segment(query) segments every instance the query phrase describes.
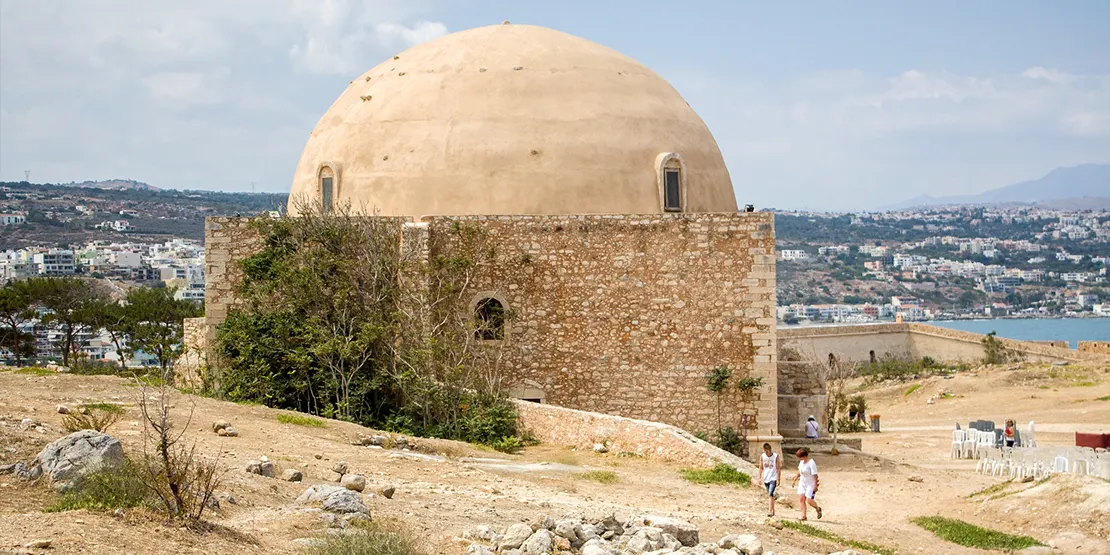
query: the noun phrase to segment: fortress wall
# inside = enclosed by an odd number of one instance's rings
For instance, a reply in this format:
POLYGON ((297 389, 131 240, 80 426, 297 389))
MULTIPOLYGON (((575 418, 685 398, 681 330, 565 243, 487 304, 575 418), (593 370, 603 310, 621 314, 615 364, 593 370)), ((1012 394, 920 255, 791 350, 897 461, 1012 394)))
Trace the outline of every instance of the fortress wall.
POLYGON ((184 352, 174 363, 174 374, 175 382, 178 387, 199 388, 203 382, 203 373, 207 363, 205 317, 187 318, 183 320, 183 338, 184 352))
POLYGON ((1097 354, 1110 355, 1110 342, 1104 341, 1080 341, 1078 344, 1078 351, 1086 353, 1093 353, 1097 354))
POLYGON ((671 424, 692 431, 712 432, 718 428, 717 397, 706 390, 706 376, 715 366, 728 366, 733 372, 732 385, 721 395, 721 425, 740 429, 743 415, 749 417, 750 427, 765 433, 777 427, 775 315, 775 271, 773 214, 764 213, 710 214, 426 217, 432 244, 450 252, 450 232, 462 224, 478 224, 497 251, 497 262, 484 268, 471 287, 476 297, 483 293, 504 301, 513 318, 508 334, 511 348, 504 359, 504 382, 526 397, 565 407, 671 424), (737 380, 747 376, 763 378, 762 387, 746 397, 734 387, 737 380))
POLYGON ((815 415, 822 418, 826 411, 828 400, 826 386, 823 379, 823 365, 816 362, 797 362, 780 360, 778 364, 778 432, 785 437, 800 437, 804 435, 805 422, 809 415, 815 415))

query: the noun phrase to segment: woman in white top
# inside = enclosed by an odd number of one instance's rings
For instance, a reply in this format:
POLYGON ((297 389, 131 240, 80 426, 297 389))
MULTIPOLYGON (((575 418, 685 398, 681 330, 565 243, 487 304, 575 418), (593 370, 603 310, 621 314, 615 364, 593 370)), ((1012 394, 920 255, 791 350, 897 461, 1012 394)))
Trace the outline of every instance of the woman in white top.
POLYGON ((794 477, 793 482, 797 487, 802 515, 800 520, 806 520, 807 505, 816 509, 818 519, 822 518, 822 510, 814 499, 819 487, 817 464, 809 457, 808 449, 802 448, 795 453, 799 459, 798 474, 794 477))
POLYGON ((805 427, 805 437, 813 439, 819 437, 818 430, 819 432, 819 427, 815 417, 811 415, 808 418, 805 427))
POLYGON ((782 465, 781 460, 778 454, 772 451, 770 444, 764 442, 763 447, 763 454, 761 454, 761 478, 764 485, 768 492, 769 498, 769 511, 768 516, 772 518, 775 514, 775 493, 782 465))

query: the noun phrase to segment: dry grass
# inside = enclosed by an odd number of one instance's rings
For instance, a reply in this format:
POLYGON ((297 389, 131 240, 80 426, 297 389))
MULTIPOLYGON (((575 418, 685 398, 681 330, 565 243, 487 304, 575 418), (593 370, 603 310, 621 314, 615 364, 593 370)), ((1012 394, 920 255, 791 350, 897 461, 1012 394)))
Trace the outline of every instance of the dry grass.
POLYGON ((281 423, 308 427, 323 428, 327 428, 327 423, 320 419, 308 416, 285 413, 280 413, 275 417, 281 423))

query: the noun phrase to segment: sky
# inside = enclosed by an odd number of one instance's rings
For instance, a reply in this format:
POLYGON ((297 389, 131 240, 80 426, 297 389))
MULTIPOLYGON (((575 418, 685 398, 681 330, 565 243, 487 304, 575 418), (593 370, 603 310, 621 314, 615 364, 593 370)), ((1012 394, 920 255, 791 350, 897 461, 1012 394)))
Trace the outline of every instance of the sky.
POLYGON ((921 195, 970 194, 1041 176, 1056 167, 1110 160, 1110 1, 1072 0, 1063 3, 1013 0, 902 2, 793 2, 609 0, 548 2, 437 0, 0 0, 0 180, 20 181, 29 169, 33 183, 129 178, 164 188, 286 192, 309 132, 350 80, 403 49, 448 33, 507 20, 550 27, 609 46, 640 61, 667 79, 704 119, 720 145, 740 204, 793 209, 849 210, 872 209, 921 195))

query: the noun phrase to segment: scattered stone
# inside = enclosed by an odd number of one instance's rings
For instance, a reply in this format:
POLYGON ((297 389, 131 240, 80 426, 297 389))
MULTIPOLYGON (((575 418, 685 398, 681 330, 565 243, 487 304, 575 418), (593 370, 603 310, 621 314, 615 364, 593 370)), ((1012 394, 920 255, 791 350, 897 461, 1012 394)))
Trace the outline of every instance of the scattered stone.
POLYGON ((487 525, 482 525, 468 531, 463 534, 463 539, 471 540, 492 541, 498 534, 493 528, 487 525))
POLYGON ((247 463, 245 470, 247 473, 261 475, 261 462, 256 460, 252 460, 247 463))
POLYGON ((229 422, 220 420, 222 421, 217 421, 213 423, 212 428, 212 432, 219 434, 220 431, 225 429, 231 426, 229 422))
POLYGON ((777 530, 781 530, 785 527, 782 521, 778 519, 772 519, 769 525, 777 530))
POLYGON ((571 542, 566 538, 558 536, 555 536, 552 541, 553 541, 553 548, 556 552, 560 552, 569 551, 572 547, 571 542))
POLYGON ((595 443, 592 450, 596 453, 607 453, 609 450, 605 444, 601 443, 595 443))
POLYGON ((865 555, 862 552, 854 550, 843 550, 845 551, 841 551, 830 554, 831 555, 865 555))
POLYGON ((327 484, 319 484, 308 487, 295 501, 296 504, 310 504, 319 503, 325 500, 331 494, 338 491, 345 491, 345 489, 339 486, 327 484))
POLYGON ((239 433, 237 429, 233 427, 229 426, 218 431, 217 435, 225 437, 238 437, 239 433))
POLYGON ((385 436, 379 435, 375 435, 367 438, 368 442, 367 444, 373 446, 378 446, 380 447, 385 445, 388 438, 385 436))
POLYGON ((494 551, 487 546, 478 543, 474 543, 469 546, 467 550, 467 555, 494 555, 494 551))
POLYGON ((593 524, 583 523, 576 525, 574 531, 579 543, 580 544, 584 544, 595 538, 600 538, 598 527, 593 524))
POLYGON ((358 512, 354 513, 349 513, 342 516, 342 521, 348 524, 368 523, 372 521, 368 513, 358 512))
POLYGON ((265 460, 260 463, 259 472, 263 476, 271 478, 275 478, 276 476, 274 464, 272 461, 265 460))
POLYGON ((69 414, 69 408, 64 405, 58 405, 56 408, 58 414, 69 414))
POLYGON ((589 541, 582 547, 581 552, 582 555, 611 555, 612 551, 608 546, 605 541, 598 539, 594 539, 589 541))
POLYGON ((295 538, 292 542, 309 549, 323 547, 325 544, 325 540, 320 538, 295 538))
POLYGON ((394 494, 396 490, 394 486, 390 485, 377 489, 377 494, 387 499, 392 499, 394 494))
POLYGON ((348 469, 348 464, 344 461, 340 461, 333 465, 331 470, 341 476, 347 473, 348 469))
POLYGON ((552 550, 553 542, 553 536, 551 532, 545 528, 536 531, 522 544, 521 548, 526 555, 540 555, 548 553, 552 550))
POLYGON ((556 524, 553 518, 547 515, 542 515, 532 519, 529 523, 533 531, 543 529, 554 530, 556 525, 556 524))
POLYGON ((732 549, 743 555, 763 555, 763 547, 760 541, 754 535, 748 534, 742 535, 729 535, 719 541, 718 544, 721 548, 732 549))
POLYGON ((303 480, 303 475, 301 471, 294 469, 286 469, 282 475, 282 480, 290 482, 299 482, 303 480))
POLYGON ((1031 475, 1027 475, 1020 478, 1019 483, 1029 483, 1034 481, 1034 477, 1031 475))
POLYGON ((924 482, 924 480, 922 476, 918 475, 913 475, 909 476, 908 480, 914 482, 920 482, 918 483, 924 482))
POLYGON ((82 430, 49 443, 37 456, 32 466, 42 469, 39 472, 48 476, 51 482, 67 481, 94 469, 104 466, 120 464, 124 461, 121 443, 115 437, 93 430, 82 430))
POLYGON ((349 490, 360 492, 364 491, 366 484, 366 480, 363 476, 355 474, 347 474, 342 476, 340 483, 343 487, 349 490))
POLYGON ((554 531, 555 535, 567 540, 573 544, 580 542, 576 532, 576 528, 580 526, 579 522, 573 519, 563 519, 555 522, 554 531))
POLYGON ((522 523, 518 523, 511 526, 506 532, 498 548, 502 552, 519 548, 522 544, 530 538, 533 533, 532 527, 527 524, 522 523))
POLYGON ((314 453, 314 458, 318 460, 322 459, 323 457, 323 455, 319 453, 315 454, 314 453))
POLYGON ((626 549, 629 553, 638 554, 658 550, 664 546, 664 542, 663 537, 664 533, 662 529, 653 527, 645 527, 637 530, 627 542, 626 549))
POLYGON ((37 540, 26 543, 23 547, 30 549, 44 549, 52 547, 52 540, 45 539, 43 540, 37 540))
POLYGON ((324 499, 322 504, 322 508, 327 511, 343 514, 354 513, 369 513, 369 509, 366 507, 361 498, 356 492, 344 489, 333 492, 324 499))
POLYGON ((230 504, 234 505, 238 504, 236 499, 231 492, 219 497, 220 499, 230 504))
POLYGON ((697 527, 688 522, 673 518, 654 515, 643 517, 643 523, 648 526, 656 527, 673 536, 679 540, 683 546, 696 546, 699 542, 699 533, 697 527))

